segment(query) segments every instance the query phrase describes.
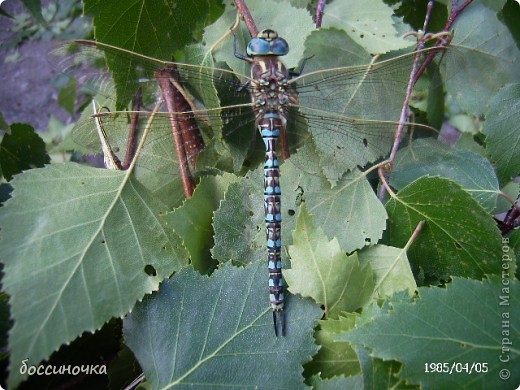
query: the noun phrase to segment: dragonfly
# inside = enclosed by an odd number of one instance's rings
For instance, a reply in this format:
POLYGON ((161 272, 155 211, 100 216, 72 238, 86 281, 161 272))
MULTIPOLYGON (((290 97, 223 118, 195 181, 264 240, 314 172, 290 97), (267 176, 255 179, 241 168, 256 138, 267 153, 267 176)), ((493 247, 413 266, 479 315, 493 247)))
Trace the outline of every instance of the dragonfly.
POLYGON ((264 177, 264 207, 268 272, 268 288, 275 334, 285 335, 284 294, 285 287, 282 274, 281 237, 282 217, 279 151, 284 161, 289 159, 303 169, 335 181, 354 167, 363 167, 387 155, 394 140, 396 110, 400 110, 411 69, 416 56, 445 51, 447 47, 435 47, 364 65, 306 71, 304 66, 297 71, 286 68, 280 58, 289 52, 289 44, 273 30, 267 29, 258 33, 247 45, 246 55, 235 50, 235 56, 251 64, 251 75, 243 75, 227 69, 159 60, 102 43, 90 41, 73 41, 61 47, 60 54, 74 50, 74 54, 66 56, 61 68, 67 68, 71 59, 82 62, 106 56, 108 66, 119 65, 103 73, 95 69, 88 79, 102 85, 104 96, 115 96, 116 110, 94 114, 95 126, 90 119, 82 122, 73 130, 73 140, 89 149, 100 149, 96 129, 102 127, 115 155, 125 156, 131 147, 127 141, 129 127, 139 127, 139 122, 151 128, 138 155, 138 165, 154 171, 195 177, 213 168, 241 169, 246 161, 263 161, 264 177), (130 111, 120 109, 139 88, 143 108, 133 107, 130 111), (162 99, 166 108, 150 110, 147 105, 155 104, 162 99), (264 146, 260 155, 256 146, 257 131, 264 146), (311 150, 314 158, 299 157, 302 150, 311 150), (222 158, 222 149, 232 151, 233 159, 222 158), (123 77, 116 90, 107 80, 111 77, 117 81, 123 77), (167 84, 174 97, 166 97, 167 84), (375 112, 366 107, 386 107, 375 112), (176 147, 172 148, 172 134, 176 147))

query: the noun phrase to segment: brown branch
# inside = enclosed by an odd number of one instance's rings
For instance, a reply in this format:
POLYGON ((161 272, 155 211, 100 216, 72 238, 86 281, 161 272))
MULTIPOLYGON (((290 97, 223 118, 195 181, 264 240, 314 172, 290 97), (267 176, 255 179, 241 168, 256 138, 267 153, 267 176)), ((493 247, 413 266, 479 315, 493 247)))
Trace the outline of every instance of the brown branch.
POLYGON ((237 8, 238 12, 242 17, 243 18, 250 33, 252 37, 256 37, 258 33, 258 30, 255 23, 253 18, 244 0, 234 0, 235 4, 237 8))
POLYGON ((195 162, 197 153, 204 147, 201 135, 197 142, 194 142, 194 131, 199 131, 194 118, 191 114, 187 114, 185 108, 188 103, 170 81, 170 77, 176 79, 175 69, 171 68, 167 68, 155 73, 154 75, 161 89, 169 114, 170 123, 173 137, 184 191, 187 198, 191 197, 195 188, 195 181, 190 171, 189 162, 195 162), (194 158, 194 151, 198 151, 196 152, 194 158), (202 146, 199 142, 202 141, 202 146))

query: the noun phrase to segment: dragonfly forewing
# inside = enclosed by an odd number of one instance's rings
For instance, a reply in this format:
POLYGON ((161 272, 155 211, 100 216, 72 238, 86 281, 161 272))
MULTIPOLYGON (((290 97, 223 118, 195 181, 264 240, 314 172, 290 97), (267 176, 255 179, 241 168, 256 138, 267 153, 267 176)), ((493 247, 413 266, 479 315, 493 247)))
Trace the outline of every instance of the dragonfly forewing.
POLYGON ((143 90, 145 104, 154 103, 160 94, 160 90, 156 80, 156 73, 168 68, 175 69, 178 74, 178 84, 192 94, 194 103, 201 105, 196 108, 214 109, 221 106, 216 93, 217 88, 230 94, 240 95, 245 99, 249 99, 247 82, 250 78, 244 75, 239 75, 229 70, 206 66, 186 64, 161 60, 106 44, 84 40, 78 40, 62 43, 53 50, 50 57, 54 67, 67 74, 75 75, 75 69, 80 65, 80 81, 87 82, 96 94, 102 85, 102 95, 117 101, 117 109, 123 109, 133 97, 140 86, 143 90), (115 81, 111 87, 106 87, 110 80, 115 81))
MULTIPOLYGON (((375 59, 371 64, 311 71, 288 81, 289 85, 295 92, 297 102, 293 102, 288 118, 287 139, 292 154, 306 143, 313 143, 324 170, 319 170, 304 161, 295 163, 308 172, 324 171, 328 177, 335 178, 357 166, 363 167, 387 155, 391 147, 413 62, 416 56, 415 52, 382 61, 375 59)), ((115 101, 120 101, 119 96, 135 92, 139 86, 143 88, 144 104, 141 116, 146 118, 146 110, 162 95, 157 81, 158 73, 169 68, 175 72, 175 83, 189 99, 193 115, 203 129, 204 141, 209 146, 220 145, 224 139, 232 155, 233 171, 238 171, 247 160, 254 165, 262 160, 262 146, 254 144, 259 140, 254 125, 255 115, 252 110, 249 93, 254 84, 250 77, 236 74, 228 70, 159 60, 107 45, 80 40, 61 47, 60 52, 70 52, 74 47, 78 51, 66 58, 65 62, 89 59, 97 63, 102 56, 107 55, 109 68, 104 72, 90 67, 84 77, 106 87, 101 94, 115 101), (115 87, 110 87, 108 80, 112 77, 116 80, 115 87)), ((139 166, 171 172, 173 147, 169 113, 164 108, 154 121, 153 130, 140 157, 139 166)), ((124 149, 128 121, 119 114, 105 114, 106 127, 117 148, 124 149)), ((90 125, 83 124, 79 126, 84 134, 78 136, 78 131, 74 131, 76 140, 79 144, 92 146, 92 130, 86 130, 90 125)), ((421 56, 438 51, 449 54, 445 48, 433 48, 422 51, 421 56)), ((188 158, 193 159, 194 155, 188 152, 188 158)), ((195 169, 191 160, 190 167, 195 169)))
MULTIPOLYGON (((146 118, 155 102, 165 93, 160 87, 163 80, 172 84, 189 106, 185 107, 178 106, 174 109, 181 114, 175 116, 185 130, 176 130, 171 128, 173 114, 165 108, 153 120, 153 131, 142 152, 137 165, 153 169, 167 165, 162 160, 169 156, 174 148, 172 139, 178 132, 183 137, 181 142, 187 150, 188 160, 193 169, 195 155, 201 150, 201 146, 195 143, 196 135, 190 130, 200 123, 206 132, 209 144, 220 142, 224 125, 230 126, 230 112, 233 111, 233 121, 243 123, 243 115, 248 116, 247 123, 251 122, 251 109, 247 110, 250 101, 248 77, 237 75, 227 70, 159 60, 105 44, 88 41, 73 41, 60 45, 54 52, 55 66, 66 73, 73 75, 76 64, 81 64, 80 79, 109 109, 115 110, 128 108, 127 102, 133 97, 138 88, 142 90, 143 104, 138 115, 142 118, 146 118), (229 102, 231 96, 239 108, 220 113, 221 97, 229 102), (197 114, 190 114, 193 110, 197 114)), ((131 124, 122 112, 104 114, 98 119, 104 122, 110 141, 114 143, 114 149, 124 153, 125 138, 131 124)), ((93 132, 96 122, 87 120, 79 124, 73 132, 73 139, 89 151, 99 151, 99 146, 93 132)), ((128 118, 135 114, 125 114, 128 118)))

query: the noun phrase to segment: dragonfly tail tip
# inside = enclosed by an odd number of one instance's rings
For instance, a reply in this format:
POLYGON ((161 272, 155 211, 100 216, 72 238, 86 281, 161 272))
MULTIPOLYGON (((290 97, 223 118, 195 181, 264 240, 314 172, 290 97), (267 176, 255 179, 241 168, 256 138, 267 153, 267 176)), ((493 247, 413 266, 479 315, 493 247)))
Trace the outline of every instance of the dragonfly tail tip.
POLYGON ((285 335, 285 318, 284 311, 282 310, 273 310, 273 321, 275 336, 278 337, 278 322, 280 323, 281 331, 281 336, 284 337, 285 335))

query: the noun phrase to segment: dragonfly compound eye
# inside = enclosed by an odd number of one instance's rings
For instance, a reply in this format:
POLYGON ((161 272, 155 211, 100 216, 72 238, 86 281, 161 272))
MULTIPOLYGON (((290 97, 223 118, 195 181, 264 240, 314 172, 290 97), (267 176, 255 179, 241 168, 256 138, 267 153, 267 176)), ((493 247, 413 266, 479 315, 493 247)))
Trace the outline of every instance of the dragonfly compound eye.
POLYGON ((254 38, 249 42, 246 49, 247 55, 252 56, 261 56, 265 55, 274 56, 281 56, 286 55, 289 51, 289 47, 287 42, 283 38, 279 38, 277 33, 272 30, 263 30, 254 38))

